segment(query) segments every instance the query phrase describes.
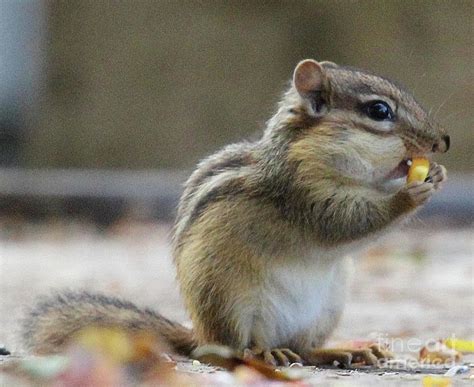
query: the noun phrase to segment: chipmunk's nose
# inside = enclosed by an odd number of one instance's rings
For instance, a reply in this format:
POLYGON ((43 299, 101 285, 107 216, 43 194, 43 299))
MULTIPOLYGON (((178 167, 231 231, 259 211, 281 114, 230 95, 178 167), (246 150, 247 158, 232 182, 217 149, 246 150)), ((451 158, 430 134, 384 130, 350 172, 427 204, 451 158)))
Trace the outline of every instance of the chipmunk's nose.
POLYGON ((441 137, 441 141, 437 142, 433 145, 432 150, 434 152, 441 152, 443 153, 448 151, 450 146, 450 136, 448 135, 444 135, 441 137))

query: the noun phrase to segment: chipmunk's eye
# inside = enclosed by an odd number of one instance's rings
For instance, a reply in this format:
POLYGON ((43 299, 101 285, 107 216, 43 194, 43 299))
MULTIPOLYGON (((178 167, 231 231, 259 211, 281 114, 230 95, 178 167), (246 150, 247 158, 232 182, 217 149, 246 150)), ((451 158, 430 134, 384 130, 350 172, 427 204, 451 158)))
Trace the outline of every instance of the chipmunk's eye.
POLYGON ((389 121, 394 119, 394 114, 391 108, 387 103, 383 101, 378 100, 376 101, 371 101, 365 105, 365 112, 369 118, 378 121, 389 121))

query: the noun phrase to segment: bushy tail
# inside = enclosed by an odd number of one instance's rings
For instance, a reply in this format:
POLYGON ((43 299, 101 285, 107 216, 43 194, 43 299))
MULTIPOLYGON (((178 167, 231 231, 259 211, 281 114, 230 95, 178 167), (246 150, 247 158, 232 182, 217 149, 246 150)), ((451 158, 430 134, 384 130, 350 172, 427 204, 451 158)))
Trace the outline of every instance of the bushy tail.
POLYGON ((54 353, 60 351, 77 332, 83 328, 91 326, 117 327, 129 331, 147 331, 152 332, 163 339, 170 349, 181 355, 188 356, 197 346, 191 330, 186 328, 179 324, 171 321, 149 309, 141 309, 132 303, 117 298, 85 292, 64 292, 42 300, 29 312, 23 323, 23 341, 28 348, 38 354, 54 353))

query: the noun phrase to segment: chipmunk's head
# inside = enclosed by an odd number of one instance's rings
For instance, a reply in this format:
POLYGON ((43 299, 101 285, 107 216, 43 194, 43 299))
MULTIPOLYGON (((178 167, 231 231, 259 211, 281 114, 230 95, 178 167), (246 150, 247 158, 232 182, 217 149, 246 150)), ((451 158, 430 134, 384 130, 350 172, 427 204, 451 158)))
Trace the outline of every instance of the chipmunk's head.
POLYGON ((435 152, 447 152, 450 143, 449 137, 443 129, 431 119, 429 115, 410 93, 392 81, 361 70, 339 66, 331 62, 317 62, 313 60, 305 60, 296 65, 291 89, 287 94, 276 117, 280 115, 289 130, 300 128, 299 133, 289 146, 288 157, 299 163, 303 171, 324 166, 332 176, 387 189, 396 181, 404 181, 408 171, 407 161, 415 157, 429 157, 435 152))

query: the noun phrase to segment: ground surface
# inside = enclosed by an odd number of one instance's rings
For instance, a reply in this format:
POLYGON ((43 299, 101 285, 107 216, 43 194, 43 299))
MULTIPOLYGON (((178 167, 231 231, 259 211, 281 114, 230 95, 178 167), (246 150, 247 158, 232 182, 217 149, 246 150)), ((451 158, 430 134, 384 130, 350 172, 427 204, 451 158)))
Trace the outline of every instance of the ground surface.
MULTIPOLYGON (((14 227, 10 224, 3 228, 0 243, 0 342, 21 357, 24 353, 16 334, 22 312, 37 296, 59 288, 82 288, 121 296, 142 305, 152 306, 169 317, 186 323, 187 317, 179 297, 170 255, 168 239, 169 227, 164 225, 124 222, 103 233, 79 223, 58 222, 44 225, 14 227)), ((420 225, 390 234, 356 260, 355 282, 344 316, 332 340, 334 342, 383 336, 393 344, 393 349, 404 359, 417 358, 419 349, 427 340, 452 337, 472 340, 474 335, 474 259, 474 229, 448 230, 432 230, 420 225)), ((420 373, 400 371, 363 373, 333 370, 317 371, 309 368, 307 374, 314 381, 325 381, 329 385, 377 385, 383 380, 386 385, 412 384, 420 386, 420 373)), ((455 378, 457 384, 470 383, 466 374, 455 378)))

